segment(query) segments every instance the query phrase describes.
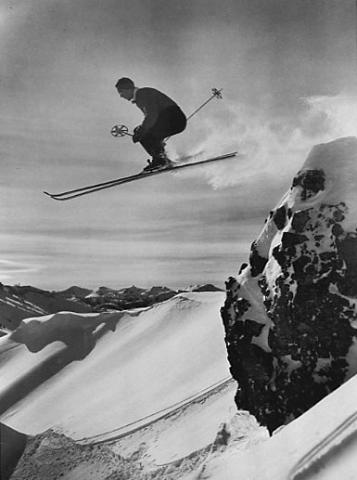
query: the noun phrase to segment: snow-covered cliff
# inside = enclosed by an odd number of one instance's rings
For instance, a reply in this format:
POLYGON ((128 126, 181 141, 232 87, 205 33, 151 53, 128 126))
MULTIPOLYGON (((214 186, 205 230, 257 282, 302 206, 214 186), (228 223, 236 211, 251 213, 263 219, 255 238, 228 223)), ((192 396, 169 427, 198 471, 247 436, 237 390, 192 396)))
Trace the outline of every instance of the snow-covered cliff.
POLYGON ((226 343, 232 374, 238 382, 236 401, 238 408, 249 410, 262 423, 272 430, 303 413, 357 372, 357 138, 348 137, 314 147, 302 167, 293 180, 292 186, 275 208, 271 211, 257 240, 253 242, 248 265, 243 265, 237 279, 230 278, 227 284, 227 297, 222 313, 226 334, 226 343))

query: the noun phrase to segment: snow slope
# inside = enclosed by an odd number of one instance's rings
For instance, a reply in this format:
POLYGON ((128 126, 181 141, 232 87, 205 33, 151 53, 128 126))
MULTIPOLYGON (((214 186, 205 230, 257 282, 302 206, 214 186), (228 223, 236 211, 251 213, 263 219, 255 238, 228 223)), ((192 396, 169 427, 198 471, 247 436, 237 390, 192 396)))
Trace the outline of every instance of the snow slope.
MULTIPOLYGON (((26 392, 21 400, 8 408, 1 418, 2 422, 18 430, 33 435, 50 428, 54 428, 76 440, 82 439, 84 443, 103 441, 146 425, 186 405, 194 407, 195 400, 204 401, 208 393, 223 392, 212 400, 210 408, 214 415, 205 415, 205 424, 210 424, 199 434, 197 424, 192 423, 192 431, 186 433, 186 438, 193 438, 188 449, 202 448, 213 440, 222 419, 226 419, 233 405, 233 386, 227 381, 230 377, 223 338, 224 332, 218 313, 224 298, 224 292, 212 292, 196 293, 188 292, 146 309, 110 314, 111 326, 117 321, 115 332, 108 330, 93 343, 92 350, 80 361, 71 362, 32 391, 26 392)), ((37 353, 30 353, 24 344, 14 342, 14 337, 25 343, 35 330, 43 337, 44 331, 49 342, 59 338, 56 333, 59 325, 58 315, 43 317, 41 335, 39 319, 27 319, 12 336, 1 337, 0 360, 0 376, 7 372, 6 382, 2 384, 0 394, 4 397, 14 384, 18 387, 28 382, 28 377, 53 355, 60 362, 74 346, 67 347, 58 340, 45 346, 37 353), (18 333, 26 329, 26 335, 18 333)), ((95 336, 97 326, 108 322, 108 314, 63 314, 70 315, 72 323, 90 325, 95 336)), ((187 444, 181 438, 182 450, 174 448, 156 460, 164 462, 187 453, 187 444)))
POLYGON ((339 478, 345 480, 355 480, 357 476, 356 456, 357 446, 357 410, 356 405, 357 383, 357 375, 321 401, 300 417, 276 432, 272 438, 255 444, 254 448, 240 449, 233 443, 223 452, 212 456, 200 472, 185 476, 183 480, 226 480, 234 478, 248 480, 335 480, 339 478))
MULTIPOLYGON (((357 446, 357 416, 355 402, 357 390, 357 376, 353 378, 297 419, 275 433, 271 439, 248 413, 235 411, 233 399, 235 385, 228 379, 225 351, 221 343, 222 328, 217 316, 223 293, 185 293, 152 308, 121 314, 115 333, 108 330, 98 338, 95 347, 83 360, 70 363, 57 374, 12 407, 2 417, 3 422, 33 435, 49 427, 72 436, 80 442, 75 443, 62 435, 48 431, 34 437, 12 477, 16 480, 46 480, 50 477, 68 480, 111 480, 115 478, 205 480, 230 480, 237 477, 246 480, 310 480, 333 480, 340 478, 351 480, 355 478, 355 453, 357 446), (179 375, 179 371, 187 380, 184 390, 166 392, 167 372, 179 375), (219 440, 226 431, 226 441, 219 440), (195 345, 200 350, 192 352, 195 345), (120 403, 125 396, 125 405, 120 403)), ((1 350, 0 361, 3 368, 9 367, 8 362, 16 362, 19 374, 14 380, 20 381, 35 365, 34 358, 42 365, 46 357, 69 350, 62 342, 52 343, 36 354, 29 353, 26 347, 11 340, 9 336, 2 339, 8 347, 1 350)), ((89 316, 77 315, 90 324, 89 316)), ((171 390, 181 386, 171 382, 171 390)), ((93 318, 98 325, 100 315, 93 318)))

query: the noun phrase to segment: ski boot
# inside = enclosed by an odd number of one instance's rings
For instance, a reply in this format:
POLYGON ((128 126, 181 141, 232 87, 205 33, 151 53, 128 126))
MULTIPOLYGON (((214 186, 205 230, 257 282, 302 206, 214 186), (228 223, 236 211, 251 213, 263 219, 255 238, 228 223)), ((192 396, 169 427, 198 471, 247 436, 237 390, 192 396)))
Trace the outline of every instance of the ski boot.
POLYGON ((173 164, 171 160, 164 155, 159 155, 161 156, 153 157, 152 160, 148 160, 148 164, 143 170, 143 172, 151 172, 165 169, 170 168, 173 164))

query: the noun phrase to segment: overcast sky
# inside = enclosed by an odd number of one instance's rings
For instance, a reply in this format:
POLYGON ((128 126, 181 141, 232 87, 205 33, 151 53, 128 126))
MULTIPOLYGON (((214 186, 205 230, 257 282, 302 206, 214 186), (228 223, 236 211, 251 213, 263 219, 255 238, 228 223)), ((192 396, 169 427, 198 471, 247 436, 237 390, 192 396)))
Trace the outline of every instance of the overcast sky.
POLYGON ((7 284, 22 283, 49 289, 61 289, 76 284, 93 288, 102 285, 114 287, 165 285, 176 287, 197 283, 211 282, 222 285, 229 275, 236 275, 241 262, 246 261, 251 243, 262 228, 264 219, 290 185, 293 177, 313 145, 347 135, 355 135, 357 123, 356 83, 356 3, 352 0, 0 0, 0 133, 1 137, 0 216, 0 281, 7 284), (120 76, 129 76, 140 86, 153 86, 173 97, 188 115, 208 98, 213 87, 223 88, 224 99, 212 101, 190 121, 186 132, 169 140, 169 150, 171 157, 200 153, 207 157, 236 150, 242 154, 238 159, 176 175, 167 174, 63 203, 55 202, 43 195, 42 190, 59 191, 135 173, 144 167, 147 156, 139 145, 134 145, 129 138, 115 139, 109 134, 113 123, 124 123, 131 129, 142 121, 141 112, 133 105, 119 98, 113 85, 120 76))

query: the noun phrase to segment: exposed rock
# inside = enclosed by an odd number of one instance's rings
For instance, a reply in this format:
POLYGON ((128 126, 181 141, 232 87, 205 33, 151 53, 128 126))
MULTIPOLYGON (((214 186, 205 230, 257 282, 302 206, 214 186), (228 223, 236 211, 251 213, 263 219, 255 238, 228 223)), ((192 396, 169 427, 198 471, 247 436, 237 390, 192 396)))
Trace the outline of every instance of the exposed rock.
POLYGON ((249 264, 242 269, 237 279, 230 278, 227 284, 227 298, 221 313, 226 333, 226 343, 232 374, 239 384, 236 399, 238 408, 248 410, 271 431, 301 414, 356 373, 357 363, 357 138, 344 138, 314 148, 300 171, 293 180, 291 188, 270 214, 260 235, 252 244, 249 264))
POLYGON ((15 480, 39 480, 64 478, 68 480, 72 478, 104 480, 121 478, 127 480, 131 478, 145 478, 141 473, 140 468, 135 461, 128 460, 113 452, 106 445, 80 445, 65 435, 50 430, 31 438, 22 457, 19 462, 15 471, 11 478, 15 480))
POLYGON ((99 311, 109 309, 122 310, 149 306, 169 299, 176 295, 179 291, 172 290, 166 287, 159 286, 155 286, 150 289, 139 288, 135 286, 130 287, 117 290, 105 287, 101 287, 94 293, 88 295, 85 299, 92 307, 94 311, 99 311))
POLYGON ((8 480, 11 476, 18 462, 26 447, 27 437, 26 435, 13 429, 2 423, 0 423, 0 438, 1 442, 0 455, 0 478, 3 480, 8 480))

